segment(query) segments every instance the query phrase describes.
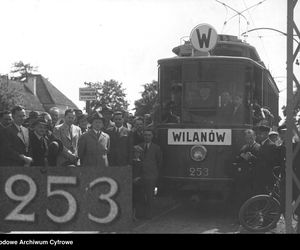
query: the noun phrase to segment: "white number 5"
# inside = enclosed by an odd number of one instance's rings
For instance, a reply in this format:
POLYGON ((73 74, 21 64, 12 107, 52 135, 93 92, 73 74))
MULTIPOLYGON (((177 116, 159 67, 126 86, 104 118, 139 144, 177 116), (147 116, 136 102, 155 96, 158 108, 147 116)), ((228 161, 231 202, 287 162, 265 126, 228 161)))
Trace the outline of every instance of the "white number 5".
POLYGON ((76 177, 72 177, 52 176, 48 176, 47 187, 47 196, 50 197, 54 195, 60 195, 66 198, 68 202, 68 211, 62 216, 56 216, 51 213, 47 208, 46 212, 48 217, 52 220, 57 223, 64 223, 69 221, 73 218, 76 213, 77 209, 77 203, 75 199, 70 193, 63 190, 57 190, 51 191, 51 184, 76 184, 76 177))

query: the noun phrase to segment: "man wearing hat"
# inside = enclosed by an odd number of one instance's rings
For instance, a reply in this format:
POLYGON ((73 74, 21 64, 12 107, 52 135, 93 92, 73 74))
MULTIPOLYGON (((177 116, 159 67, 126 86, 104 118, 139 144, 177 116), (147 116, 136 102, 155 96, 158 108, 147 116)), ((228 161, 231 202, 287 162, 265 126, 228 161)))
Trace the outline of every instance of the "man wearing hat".
POLYGON ((128 129, 123 126, 124 119, 123 114, 123 113, 119 111, 114 113, 113 118, 115 125, 114 127, 108 129, 107 132, 110 137, 111 146, 109 154, 108 154, 110 166, 125 166, 130 164, 132 159, 132 151, 133 143, 132 132, 128 129))
POLYGON ((96 112, 89 118, 89 122, 91 125, 91 129, 80 137, 78 143, 78 154, 80 161, 80 165, 84 167, 94 167, 94 166, 103 168, 108 166, 108 159, 107 154, 109 150, 110 144, 110 140, 109 135, 103 132, 104 122, 104 118, 100 113, 96 112))
POLYGON ((268 137, 269 135, 269 139, 276 145, 278 145, 279 141, 277 140, 279 140, 279 136, 278 132, 274 131, 270 131, 268 137))
POLYGON ((104 118, 104 124, 103 131, 107 133, 107 130, 114 127, 115 123, 111 121, 113 115, 113 111, 111 107, 107 105, 104 105, 101 112, 104 118))
POLYGON ((87 121, 88 116, 85 114, 80 114, 77 118, 77 122, 79 127, 80 127, 82 134, 86 132, 87 132, 88 128, 88 119, 87 121))
POLYGON ((273 168, 276 166, 280 166, 280 154, 279 150, 273 142, 269 138, 270 127, 263 125, 261 125, 257 127, 256 126, 257 140, 261 145, 261 147, 257 159, 257 163, 254 169, 254 181, 253 186, 255 194, 262 194, 267 192, 267 188, 272 188, 274 180, 273 177, 273 168))

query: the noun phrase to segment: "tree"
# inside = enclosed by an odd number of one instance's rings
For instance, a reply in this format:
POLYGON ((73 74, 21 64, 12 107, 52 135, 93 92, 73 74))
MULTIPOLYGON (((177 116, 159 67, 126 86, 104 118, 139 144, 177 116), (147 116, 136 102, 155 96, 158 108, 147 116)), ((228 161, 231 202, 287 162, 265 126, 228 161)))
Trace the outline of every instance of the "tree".
POLYGON ((11 79, 13 80, 22 82, 27 81, 28 78, 31 74, 39 72, 38 71, 38 67, 33 66, 29 63, 25 64, 21 61, 13 63, 12 68, 10 72, 12 74, 11 79))
POLYGON ((0 75, 0 109, 3 110, 10 110, 13 106, 18 105, 24 105, 24 99, 22 95, 22 89, 20 85, 9 82, 8 77, 1 77, 0 75))
POLYGON ((114 110, 116 110, 127 111, 129 104, 127 100, 126 99, 126 95, 125 90, 126 89, 122 88, 122 84, 115 80, 112 79, 108 81, 105 80, 103 83, 99 82, 94 83, 92 82, 87 82, 83 83, 88 87, 95 88, 97 89, 97 100, 95 101, 91 101, 90 106, 90 107, 92 111, 96 110, 105 105, 111 106, 110 107, 114 110))
POLYGON ((147 83, 143 85, 144 89, 142 93, 141 91, 142 98, 138 100, 135 101, 135 107, 136 111, 135 115, 138 116, 143 116, 143 115, 148 113, 149 114, 153 112, 154 110, 154 108, 158 98, 158 82, 154 80, 153 79, 152 83, 147 83))

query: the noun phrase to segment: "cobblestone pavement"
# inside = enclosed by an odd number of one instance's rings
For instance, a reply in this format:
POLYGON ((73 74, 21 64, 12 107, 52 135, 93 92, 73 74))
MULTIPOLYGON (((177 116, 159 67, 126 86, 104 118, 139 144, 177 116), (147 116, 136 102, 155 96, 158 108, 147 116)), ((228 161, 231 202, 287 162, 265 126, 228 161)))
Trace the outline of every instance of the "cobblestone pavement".
MULTIPOLYGON (((155 216, 150 220, 142 220, 134 222, 133 229, 130 233, 153 234, 151 233, 160 234, 168 234, 172 233, 179 234, 254 234, 247 231, 240 226, 237 217, 237 213, 232 210, 226 203, 217 201, 208 201, 180 203, 174 201, 170 198, 158 198, 156 202, 156 207, 155 216)), ((264 234, 281 234, 285 233, 285 225, 283 217, 279 221, 276 228, 264 234)), ((295 220, 293 224, 295 227, 295 220)))

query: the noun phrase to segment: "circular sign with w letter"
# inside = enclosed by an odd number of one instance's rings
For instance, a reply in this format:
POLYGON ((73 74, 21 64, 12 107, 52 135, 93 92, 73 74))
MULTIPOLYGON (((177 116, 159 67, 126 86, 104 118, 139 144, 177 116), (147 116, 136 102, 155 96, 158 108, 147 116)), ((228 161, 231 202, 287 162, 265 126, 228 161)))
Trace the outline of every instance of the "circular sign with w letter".
POLYGON ((190 35, 190 40, 192 44, 195 49, 203 52, 207 52, 214 48, 217 42, 217 38, 218 36, 216 31, 213 26, 212 26, 208 24, 200 24, 195 27, 192 31, 190 35))

